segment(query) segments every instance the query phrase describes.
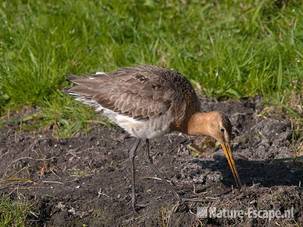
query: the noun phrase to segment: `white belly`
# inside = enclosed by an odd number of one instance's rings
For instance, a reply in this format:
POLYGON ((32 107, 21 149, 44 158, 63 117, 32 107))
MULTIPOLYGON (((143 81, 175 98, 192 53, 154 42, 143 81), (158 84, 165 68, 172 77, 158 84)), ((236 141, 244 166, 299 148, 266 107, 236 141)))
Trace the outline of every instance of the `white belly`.
POLYGON ((76 100, 94 107, 97 112, 101 112, 112 121, 129 133, 132 136, 139 138, 145 139, 149 139, 163 135, 169 132, 169 128, 171 120, 170 117, 165 115, 155 119, 147 120, 137 120, 127 116, 115 112, 102 106, 94 100, 87 99, 83 97, 81 97, 76 94, 69 93, 76 96, 76 100))
POLYGON ((137 120, 127 116, 116 113, 108 109, 103 108, 103 114, 109 118, 122 128, 128 132, 131 135, 135 137, 146 139, 150 139, 156 137, 166 134, 169 130, 169 124, 160 124, 159 120, 155 119, 149 120, 137 120))

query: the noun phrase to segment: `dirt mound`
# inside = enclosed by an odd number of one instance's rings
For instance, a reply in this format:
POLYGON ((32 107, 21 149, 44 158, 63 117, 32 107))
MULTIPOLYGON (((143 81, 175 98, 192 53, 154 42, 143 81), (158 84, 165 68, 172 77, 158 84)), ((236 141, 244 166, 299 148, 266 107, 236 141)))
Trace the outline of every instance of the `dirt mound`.
POLYGON ((137 189, 138 201, 143 207, 137 214, 133 215, 130 202, 131 181, 127 151, 133 141, 120 128, 106 128, 96 124, 89 133, 80 135, 74 138, 57 140, 46 134, 41 135, 19 132, 14 128, 8 126, 0 129, 0 184, 1 194, 9 194, 13 197, 23 196, 35 204, 34 214, 27 218, 30 225, 69 226, 96 226, 101 223, 107 226, 121 225, 164 226, 195 226, 206 224, 213 226, 247 224, 252 226, 298 224, 303 224, 303 191, 301 184, 303 177, 303 158, 293 159, 294 155, 292 148, 292 130, 290 121, 282 116, 261 113, 263 107, 259 99, 250 100, 218 102, 214 100, 200 99, 204 111, 219 110, 228 114, 234 126, 235 137, 232 145, 241 179, 244 186, 241 190, 233 188, 233 179, 221 149, 208 139, 190 138, 180 134, 172 134, 151 141, 151 151, 156 166, 172 183, 185 202, 178 204, 170 191, 154 174, 145 160, 142 145, 136 159, 137 169, 137 189), (232 218, 228 217, 222 218, 215 215, 197 219, 196 212, 203 207, 220 210, 246 210, 250 208, 257 210, 278 210, 282 215, 292 208, 293 215, 289 218, 272 219, 264 218, 251 218, 247 216, 232 218), (202 142, 204 153, 198 155, 190 147, 191 142, 202 142))

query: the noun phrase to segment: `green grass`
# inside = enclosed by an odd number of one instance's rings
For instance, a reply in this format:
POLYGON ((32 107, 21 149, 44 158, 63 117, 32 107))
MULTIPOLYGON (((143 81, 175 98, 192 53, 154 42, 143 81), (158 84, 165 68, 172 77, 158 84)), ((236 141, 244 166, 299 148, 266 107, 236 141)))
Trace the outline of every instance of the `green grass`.
POLYGON ((0 227, 5 227, 10 226, 19 227, 26 226, 26 218, 29 211, 30 206, 26 203, 25 202, 13 201, 6 198, 0 197, 0 227))
POLYGON ((302 93, 303 73, 303 6, 299 0, 279 1, 268 0, 232 1, 225 0, 219 1, 156 1, 152 0, 130 1, 48 0, 9 0, 0 2, 0 112, 3 116, 10 110, 20 109, 24 106, 37 106, 41 111, 40 121, 44 126, 55 125, 59 130, 61 136, 68 136, 83 128, 89 120, 95 117, 92 112, 63 95, 60 91, 66 85, 65 76, 72 73, 79 74, 96 71, 111 71, 119 67, 140 64, 153 64, 176 69, 184 74, 191 80, 202 87, 204 94, 210 96, 239 98, 245 96, 262 95, 269 103, 276 103, 289 106, 287 101, 291 92, 302 93), (278 5, 280 1, 288 4, 278 5))

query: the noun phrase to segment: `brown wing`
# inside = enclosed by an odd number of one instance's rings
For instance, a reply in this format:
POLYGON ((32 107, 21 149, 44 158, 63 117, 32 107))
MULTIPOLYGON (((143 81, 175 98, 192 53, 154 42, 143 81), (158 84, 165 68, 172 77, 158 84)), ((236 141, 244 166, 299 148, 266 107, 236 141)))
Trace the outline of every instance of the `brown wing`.
POLYGON ((181 120, 186 114, 186 110, 188 106, 194 106, 191 102, 196 99, 196 95, 189 82, 179 74, 173 71, 153 66, 145 66, 147 65, 130 68, 124 68, 112 73, 105 75, 97 75, 72 78, 71 81, 77 85, 68 90, 68 93, 76 94, 86 99, 95 101, 104 107, 125 115, 138 119, 148 119, 160 116, 170 111, 176 118, 181 120))

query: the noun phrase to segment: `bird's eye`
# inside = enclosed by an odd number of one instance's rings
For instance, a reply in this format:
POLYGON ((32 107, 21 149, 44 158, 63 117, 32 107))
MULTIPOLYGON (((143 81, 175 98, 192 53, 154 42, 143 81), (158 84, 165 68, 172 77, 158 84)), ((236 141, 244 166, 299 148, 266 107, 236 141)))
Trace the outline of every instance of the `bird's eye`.
POLYGON ((221 128, 221 132, 224 133, 225 129, 223 128, 221 128))

